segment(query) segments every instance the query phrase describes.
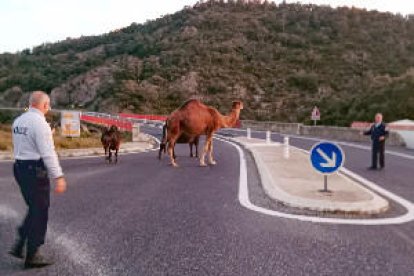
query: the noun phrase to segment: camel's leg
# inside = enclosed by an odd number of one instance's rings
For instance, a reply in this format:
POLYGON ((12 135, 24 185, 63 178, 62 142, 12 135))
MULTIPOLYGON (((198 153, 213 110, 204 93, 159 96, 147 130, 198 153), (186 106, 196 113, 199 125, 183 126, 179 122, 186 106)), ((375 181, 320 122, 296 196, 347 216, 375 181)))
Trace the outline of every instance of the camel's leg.
POLYGON ((216 165, 217 164, 213 157, 213 141, 212 141, 213 139, 212 138, 210 139, 209 140, 208 154, 209 164, 214 165, 216 165))
POLYGON ((171 139, 168 144, 168 153, 170 157, 171 165, 174 167, 178 167, 178 166, 175 160, 175 155, 174 151, 175 143, 175 139, 171 139))
POLYGON ((207 166, 205 162, 205 156, 208 151, 209 147, 209 139, 207 138, 204 145, 203 149, 201 153, 200 160, 200 166, 207 166))

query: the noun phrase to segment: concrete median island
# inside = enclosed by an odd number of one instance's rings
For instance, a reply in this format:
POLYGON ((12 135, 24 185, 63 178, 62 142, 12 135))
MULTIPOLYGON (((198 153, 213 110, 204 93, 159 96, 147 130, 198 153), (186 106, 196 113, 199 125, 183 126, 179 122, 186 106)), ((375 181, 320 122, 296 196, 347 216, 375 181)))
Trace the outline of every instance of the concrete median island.
POLYGON ((288 206, 304 209, 325 212, 352 213, 353 214, 378 214, 384 212, 389 208, 389 204, 387 200, 363 186, 363 184, 356 181, 341 172, 333 174, 328 177, 328 188, 331 192, 327 193, 319 192, 323 187, 323 176, 315 171, 310 164, 308 153, 298 148, 277 143, 266 144, 264 140, 256 139, 248 139, 243 136, 232 139, 243 146, 251 152, 256 163, 261 179, 264 190, 269 197, 288 206))

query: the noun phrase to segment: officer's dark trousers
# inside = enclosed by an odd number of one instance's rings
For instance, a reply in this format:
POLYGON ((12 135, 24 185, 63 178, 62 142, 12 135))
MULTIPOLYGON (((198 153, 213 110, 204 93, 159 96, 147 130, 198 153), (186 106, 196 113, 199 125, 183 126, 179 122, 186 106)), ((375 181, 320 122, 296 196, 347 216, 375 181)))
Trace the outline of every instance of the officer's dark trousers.
POLYGON ((385 141, 374 141, 372 144, 372 166, 373 168, 377 168, 378 164, 378 155, 379 157, 379 164, 381 168, 383 168, 385 164, 384 163, 385 145, 385 141))
POLYGON ((47 173, 47 171, 42 160, 16 160, 14 167, 14 175, 25 201, 28 206, 28 211, 22 225, 18 229, 19 236, 21 241, 24 242, 27 240, 27 254, 33 254, 45 241, 45 237, 47 229, 48 213, 50 202, 50 182, 47 173))

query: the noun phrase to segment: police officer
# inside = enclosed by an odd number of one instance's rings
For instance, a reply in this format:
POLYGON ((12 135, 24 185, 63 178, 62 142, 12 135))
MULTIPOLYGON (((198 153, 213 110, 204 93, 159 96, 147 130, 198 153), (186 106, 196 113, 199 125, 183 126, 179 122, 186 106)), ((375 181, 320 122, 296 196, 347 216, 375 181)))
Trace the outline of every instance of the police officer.
POLYGON ((383 121, 383 116, 380 112, 375 115, 375 121, 372 125, 369 130, 364 132, 365 135, 370 135, 372 143, 372 165, 368 169, 372 170, 376 170, 378 167, 378 154, 379 156, 379 161, 380 169, 383 169, 385 165, 384 161, 385 149, 385 140, 389 133, 386 129, 386 127, 383 121))
POLYGON ((49 177, 54 180, 56 184, 55 191, 62 194, 66 189, 66 182, 55 151, 53 138, 51 129, 46 120, 44 115, 50 110, 50 100, 48 95, 41 91, 36 91, 31 94, 30 99, 30 108, 15 120, 12 127, 14 152, 15 161, 14 166, 14 176, 20 188, 24 200, 28 207, 28 212, 22 224, 18 229, 18 238, 15 244, 9 253, 18 258, 23 258, 23 248, 27 242, 25 264, 25 268, 44 267, 53 263, 45 259, 39 252, 39 247, 44 244, 47 227, 50 198, 50 184, 49 177))

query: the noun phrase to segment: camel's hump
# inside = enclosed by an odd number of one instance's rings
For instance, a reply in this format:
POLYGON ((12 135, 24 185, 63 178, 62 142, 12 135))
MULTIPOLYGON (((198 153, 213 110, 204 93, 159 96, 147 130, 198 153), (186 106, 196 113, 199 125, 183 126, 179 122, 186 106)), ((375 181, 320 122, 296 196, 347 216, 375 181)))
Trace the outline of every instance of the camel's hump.
POLYGON ((181 105, 178 109, 181 110, 189 107, 190 106, 206 106, 203 103, 196 99, 190 99, 188 100, 181 105))

